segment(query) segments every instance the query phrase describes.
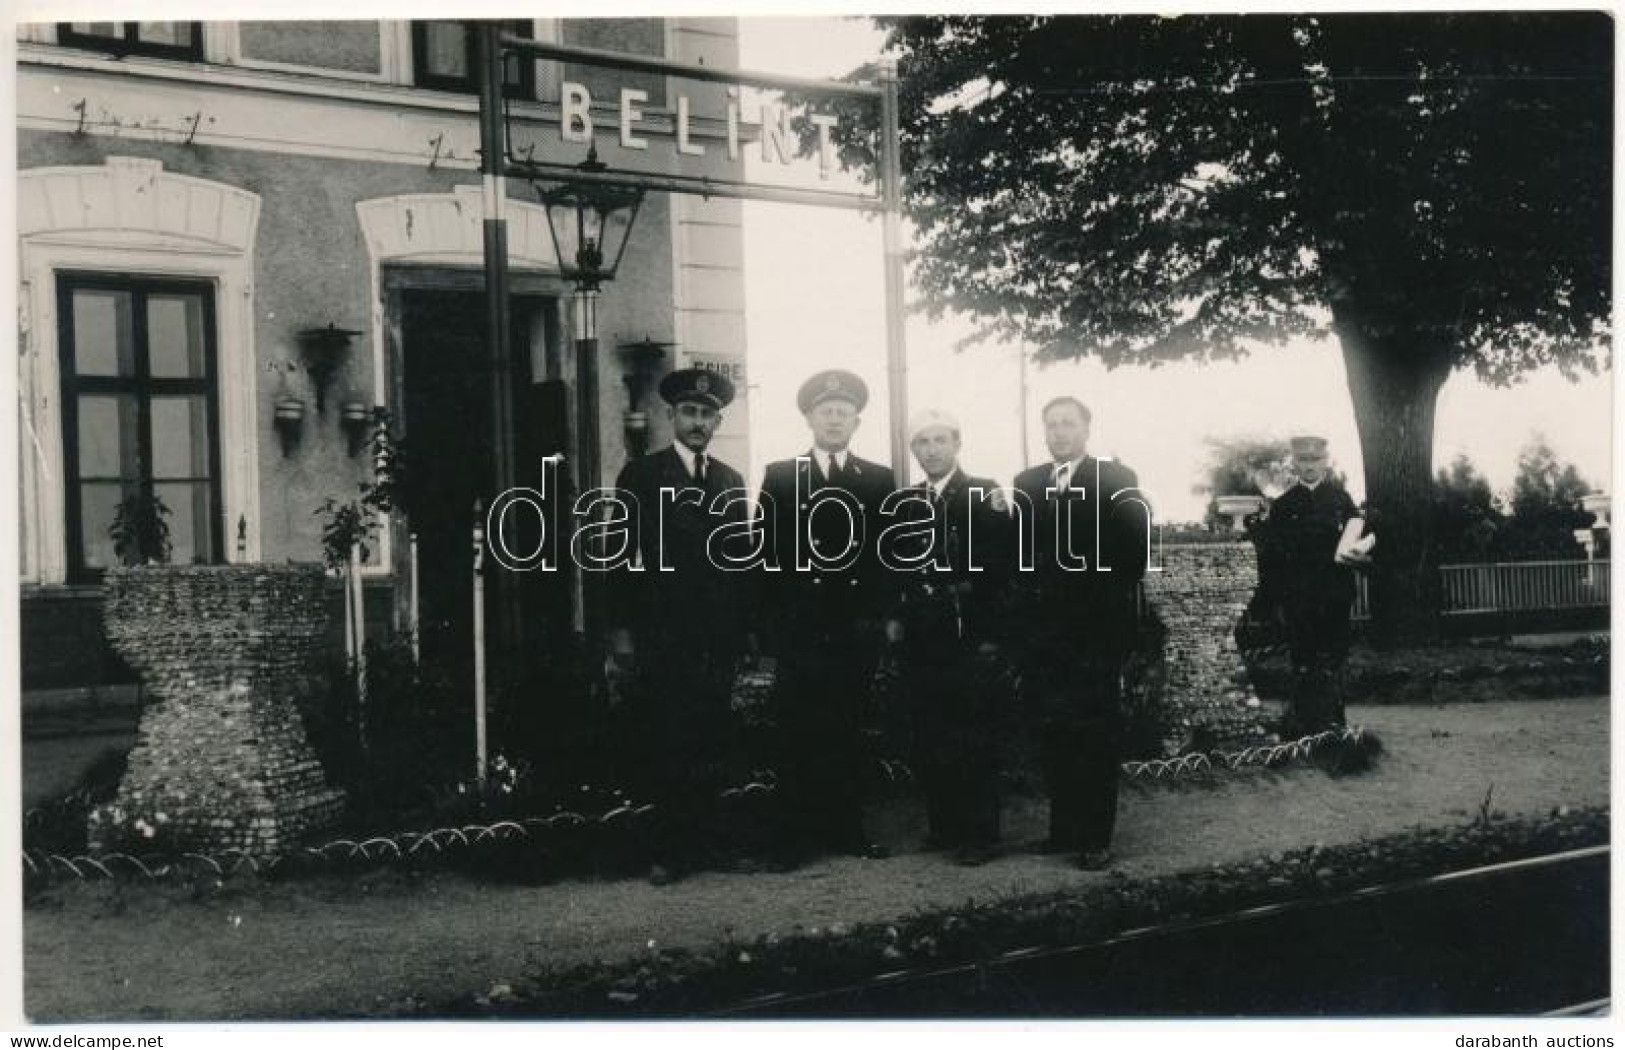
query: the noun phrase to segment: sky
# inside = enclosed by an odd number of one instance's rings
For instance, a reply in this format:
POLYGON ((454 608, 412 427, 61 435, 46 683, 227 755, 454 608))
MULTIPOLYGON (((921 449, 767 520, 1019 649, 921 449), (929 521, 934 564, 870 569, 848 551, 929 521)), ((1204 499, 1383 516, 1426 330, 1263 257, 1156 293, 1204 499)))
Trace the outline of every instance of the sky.
MULTIPOLYGON (((1333 458, 1357 498, 1363 495, 1363 470, 1341 352, 1335 339, 1262 348, 1240 363, 1106 369, 1092 361, 1029 369, 1027 406, 1021 406, 1019 348, 988 343, 956 354, 952 345, 972 327, 959 317, 932 324, 916 313, 907 325, 909 412, 938 407, 958 416, 964 433, 963 467, 1005 481, 1025 464, 1045 458, 1036 410, 1049 398, 1070 393, 1089 403, 1094 415, 1091 453, 1114 456, 1136 470, 1162 521, 1197 520, 1206 501, 1192 492, 1205 458, 1204 437, 1245 434, 1318 433, 1329 440, 1333 458)), ((746 309, 750 367, 753 475, 767 462, 808 448, 806 426, 793 407, 796 389, 806 376, 826 367, 847 367, 865 378, 873 393, 853 449, 883 463, 888 458, 883 274, 880 225, 854 212, 749 201, 745 206, 746 309)), ((1511 389, 1491 389, 1469 374, 1456 374, 1440 394, 1435 439, 1436 467, 1465 452, 1498 489, 1510 488, 1519 452, 1537 432, 1599 488, 1608 489, 1612 471, 1612 376, 1570 383, 1554 371, 1536 373, 1511 389)), ((742 68, 808 76, 837 76, 878 55, 882 38, 864 18, 780 17, 740 19, 742 68)))

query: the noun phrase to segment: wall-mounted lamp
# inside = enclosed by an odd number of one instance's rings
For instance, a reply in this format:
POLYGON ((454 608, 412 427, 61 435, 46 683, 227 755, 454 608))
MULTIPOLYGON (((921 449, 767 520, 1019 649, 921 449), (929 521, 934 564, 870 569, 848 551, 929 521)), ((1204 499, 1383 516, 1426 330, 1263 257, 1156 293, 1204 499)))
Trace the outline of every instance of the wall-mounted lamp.
POLYGON ((324 407, 324 393, 329 380, 349 348, 351 341, 363 332, 356 330, 340 328, 330 321, 326 326, 303 329, 297 335, 305 360, 307 373, 311 376, 315 393, 318 413, 322 412, 324 407))
POLYGON ((350 456, 355 456, 366 443, 372 420, 372 412, 366 402, 359 398, 351 397, 343 402, 340 409, 340 422, 348 437, 350 456))
POLYGON ((305 414, 305 405, 303 400, 291 394, 285 393, 276 400, 274 408, 274 422, 280 438, 284 455, 288 455, 292 448, 297 445, 305 414))
POLYGON ((622 420, 629 457, 641 455, 647 450, 650 426, 648 414, 644 409, 643 401, 649 387, 654 366, 664 358, 667 350, 678 345, 671 342, 656 341, 646 336, 642 341, 618 344, 618 350, 623 354, 626 363, 622 380, 628 392, 628 407, 622 420))

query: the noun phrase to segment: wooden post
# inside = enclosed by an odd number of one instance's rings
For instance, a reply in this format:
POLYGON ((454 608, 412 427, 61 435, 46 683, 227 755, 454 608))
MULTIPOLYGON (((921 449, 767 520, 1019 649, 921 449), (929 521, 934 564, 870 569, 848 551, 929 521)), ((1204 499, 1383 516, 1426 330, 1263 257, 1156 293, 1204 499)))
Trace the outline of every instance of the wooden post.
POLYGON ((419 663, 421 658, 419 633, 420 621, 419 592, 419 562, 418 537, 415 531, 409 535, 409 630, 414 663, 419 663))
POLYGON ((884 275, 886 314, 886 337, 891 464, 899 484, 907 485, 910 472, 910 457, 907 439, 907 369, 904 246, 901 227, 903 214, 899 143, 898 78, 895 60, 881 60, 878 79, 881 90, 881 138, 880 179, 884 208, 883 223, 884 275))
POLYGON ((362 584, 360 549, 358 544, 350 547, 348 591, 354 644, 353 658, 358 708, 358 726, 362 732, 363 745, 365 741, 367 694, 367 680, 365 646, 364 602, 362 584))
POLYGON ((347 562, 338 573, 342 586, 346 668, 353 668, 356 658, 356 642, 354 628, 354 617, 352 607, 350 575, 350 567, 347 562))
POLYGON ((484 538, 482 502, 477 499, 474 506, 473 543, 473 643, 476 756, 476 781, 482 788, 485 784, 487 764, 486 713, 486 688, 483 562, 484 538))

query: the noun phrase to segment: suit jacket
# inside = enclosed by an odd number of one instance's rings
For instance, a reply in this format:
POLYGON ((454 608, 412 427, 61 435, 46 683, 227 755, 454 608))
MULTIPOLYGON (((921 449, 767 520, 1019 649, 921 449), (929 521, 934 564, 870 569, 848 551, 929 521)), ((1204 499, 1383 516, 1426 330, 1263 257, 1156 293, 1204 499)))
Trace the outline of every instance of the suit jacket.
POLYGON ((745 573, 723 571, 707 553, 707 543, 713 531, 727 524, 748 522, 749 506, 744 498, 730 503, 719 513, 710 513, 716 496, 731 489, 743 494, 745 481, 735 469, 709 455, 705 484, 698 486, 676 450, 669 446, 628 462, 617 477, 617 488, 634 501, 641 571, 623 568, 611 574, 610 617, 613 626, 630 628, 640 649, 677 647, 731 653, 741 650, 747 623, 745 573), (702 505, 661 496, 664 488, 703 492, 702 505))
MULTIPOLYGON (((987 495, 999 486, 993 479, 968 475, 956 467, 942 487, 940 502, 931 517, 933 528, 929 538, 916 533, 899 545, 895 555, 924 555, 928 541, 933 558, 925 567, 899 573, 900 597, 899 615, 907 620, 951 590, 954 609, 963 621, 966 639, 994 640, 1003 633, 1002 598, 1015 566, 1015 530, 1010 514, 995 509, 987 495)), ((900 509, 900 520, 925 522, 927 510, 916 501, 900 509)), ((923 481, 905 490, 929 496, 929 483, 923 481)))
POLYGON ((779 651, 788 634, 803 630, 823 634, 844 623, 849 628, 855 619, 881 616, 889 606, 894 586, 876 554, 878 536, 884 523, 880 506, 897 485, 891 468, 848 454, 841 484, 832 486, 820 466, 817 456, 805 452, 805 481, 797 488, 798 459, 777 460, 766 467, 760 492, 758 511, 763 532, 763 552, 773 570, 760 574, 759 609, 764 615, 770 648, 779 651), (820 501, 817 493, 830 487, 846 492, 863 512, 856 552, 850 550, 852 537, 844 516, 832 508, 809 513, 820 501), (852 565, 836 569, 813 560, 807 568, 798 567, 798 551, 818 551, 830 559, 855 554, 852 565))
POLYGON ((1048 462, 1025 470, 1015 478, 1020 527, 1033 552, 1032 572, 1022 574, 1030 612, 1038 621, 1028 626, 1074 638, 1083 647, 1122 652, 1133 642, 1136 625, 1133 596, 1147 566, 1151 519, 1134 471, 1118 463, 1086 456, 1075 466, 1070 479, 1071 507, 1057 528, 1057 517, 1062 515, 1063 497, 1048 495, 1054 465, 1048 462), (1081 556, 1087 569, 1067 569, 1081 556))

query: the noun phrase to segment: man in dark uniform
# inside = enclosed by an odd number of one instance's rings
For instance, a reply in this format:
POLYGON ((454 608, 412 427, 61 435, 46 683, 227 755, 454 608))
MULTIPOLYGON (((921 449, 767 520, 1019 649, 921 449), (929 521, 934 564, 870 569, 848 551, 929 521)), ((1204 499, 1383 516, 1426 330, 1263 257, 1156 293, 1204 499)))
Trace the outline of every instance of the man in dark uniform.
POLYGON ((1149 508, 1138 493, 1136 473, 1120 464, 1086 455, 1092 414, 1076 398, 1062 397, 1049 402, 1042 412, 1046 442, 1053 461, 1027 469, 1015 478, 1017 514, 1033 554, 1032 571, 1018 575, 1024 651, 1022 683, 1037 712, 1040 753, 1050 800, 1049 851, 1075 853, 1082 868, 1099 869, 1111 864, 1110 845, 1116 818, 1120 738, 1120 679, 1123 663, 1135 639, 1135 589, 1146 568, 1150 525, 1149 508))
POLYGON ((1341 543, 1351 521, 1363 517, 1346 490, 1327 475, 1327 442, 1321 437, 1301 436, 1290 439, 1297 482, 1277 498, 1270 510, 1268 524, 1276 552, 1277 593, 1293 666, 1292 710, 1284 728, 1288 735, 1312 734, 1344 722, 1343 671, 1349 648, 1351 607, 1356 588, 1351 566, 1364 562, 1364 552, 1346 549, 1341 543))
POLYGON ((829 370, 813 376, 799 390, 797 401, 815 441, 809 453, 767 465, 760 494, 764 552, 771 570, 762 574, 761 607, 768 632, 766 651, 778 661, 775 700, 781 738, 779 793, 791 854, 831 851, 873 857, 884 852, 868 841, 862 822, 862 722, 882 644, 882 616, 892 603, 888 576, 876 555, 881 505, 896 487, 891 468, 853 456, 848 447, 869 395, 863 380, 847 370, 829 370))
MULTIPOLYGON (((958 422, 950 414, 932 410, 915 415, 908 428, 910 448, 926 478, 903 492, 909 505, 899 507, 899 519, 928 523, 928 530, 908 530, 898 547, 900 594, 893 635, 899 635, 902 675, 913 727, 915 768, 926 798, 931 846, 952 851, 956 862, 973 866, 993 858, 999 836, 998 782, 1001 732, 1011 698, 999 664, 1000 599, 1011 568, 1013 535, 1006 504, 995 480, 966 475, 958 463, 963 440, 958 422)), ((883 546, 883 559, 894 554, 883 546)))
POLYGON ((708 536, 726 523, 749 521, 743 476, 706 452, 735 389, 728 378, 704 369, 690 368, 670 372, 659 385, 675 435, 673 444, 627 463, 617 479, 617 492, 636 518, 639 566, 611 575, 611 674, 628 684, 639 739, 640 780, 657 810, 652 881, 665 882, 715 837, 709 823, 723 779, 731 738, 730 696, 735 667, 746 648, 745 584, 740 574, 721 570, 707 553, 708 536), (718 498, 733 490, 738 499, 718 498))

